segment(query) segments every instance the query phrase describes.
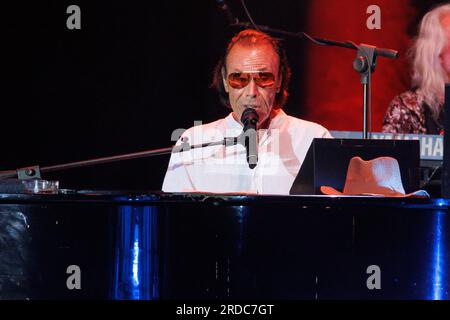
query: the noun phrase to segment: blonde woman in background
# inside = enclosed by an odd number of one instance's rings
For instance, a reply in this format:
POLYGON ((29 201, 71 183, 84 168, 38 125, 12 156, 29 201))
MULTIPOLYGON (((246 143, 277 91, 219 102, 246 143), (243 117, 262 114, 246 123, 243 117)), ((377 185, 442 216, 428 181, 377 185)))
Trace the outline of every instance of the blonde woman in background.
POLYGON ((445 83, 449 83, 450 73, 450 2, 430 10, 422 19, 418 35, 410 53, 412 57, 412 89, 397 96, 390 103, 383 122, 383 132, 392 133, 437 134, 443 134, 443 108, 445 83))

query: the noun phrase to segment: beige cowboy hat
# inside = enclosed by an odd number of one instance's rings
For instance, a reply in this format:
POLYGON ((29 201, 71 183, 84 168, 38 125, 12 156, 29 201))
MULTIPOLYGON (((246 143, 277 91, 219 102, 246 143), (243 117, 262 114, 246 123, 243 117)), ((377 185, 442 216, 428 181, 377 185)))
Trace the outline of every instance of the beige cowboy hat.
POLYGON ((420 190, 406 195, 403 187, 401 177, 398 161, 394 158, 390 157, 379 157, 372 160, 366 161, 358 157, 353 157, 349 163, 343 193, 329 186, 320 186, 321 192, 327 195, 354 195, 392 197, 408 197, 429 198, 428 192, 420 190))

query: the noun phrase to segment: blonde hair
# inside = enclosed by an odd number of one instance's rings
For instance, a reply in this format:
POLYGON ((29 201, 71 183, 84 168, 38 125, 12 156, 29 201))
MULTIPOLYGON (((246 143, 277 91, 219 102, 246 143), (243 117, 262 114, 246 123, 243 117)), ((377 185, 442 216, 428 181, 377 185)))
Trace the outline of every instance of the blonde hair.
POLYGON ((420 26, 419 33, 412 48, 410 53, 413 59, 412 85, 418 88, 417 93, 423 97, 423 101, 429 105, 431 109, 433 117, 437 119, 444 101, 444 91, 445 83, 449 81, 448 75, 441 65, 440 54, 447 46, 447 36, 441 24, 441 19, 445 13, 450 13, 450 4, 445 4, 437 7, 427 13, 422 19, 420 26))

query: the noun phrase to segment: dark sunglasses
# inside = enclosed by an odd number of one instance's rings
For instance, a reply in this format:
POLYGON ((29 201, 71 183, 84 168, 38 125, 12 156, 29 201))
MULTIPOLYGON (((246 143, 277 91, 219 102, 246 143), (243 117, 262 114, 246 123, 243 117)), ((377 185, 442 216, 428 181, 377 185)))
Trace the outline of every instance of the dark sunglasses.
POLYGON ((272 73, 268 72, 256 72, 254 73, 232 73, 228 75, 228 83, 232 88, 236 89, 240 89, 246 87, 250 82, 252 78, 258 86, 262 88, 270 87, 275 84, 275 77, 272 73))

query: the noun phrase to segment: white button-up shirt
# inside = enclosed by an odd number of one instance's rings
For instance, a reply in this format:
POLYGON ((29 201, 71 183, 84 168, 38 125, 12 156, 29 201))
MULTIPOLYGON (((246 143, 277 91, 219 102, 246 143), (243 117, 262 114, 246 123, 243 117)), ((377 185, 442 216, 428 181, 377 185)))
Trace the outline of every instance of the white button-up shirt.
MULTIPOLYGON (((250 169, 247 160, 245 147, 240 144, 229 146, 222 145, 212 146, 176 153, 172 153, 162 188, 163 192, 202 192, 225 193, 242 193, 287 195, 302 164, 313 138, 332 138, 327 129, 315 123, 289 116, 281 110, 271 121, 268 129, 258 129, 258 160, 257 165, 254 169, 250 169)), ((243 127, 230 113, 227 117, 208 124, 193 127, 185 131, 177 143, 179 146, 183 137, 191 145, 220 141, 227 137, 237 137, 242 133, 243 127)))

